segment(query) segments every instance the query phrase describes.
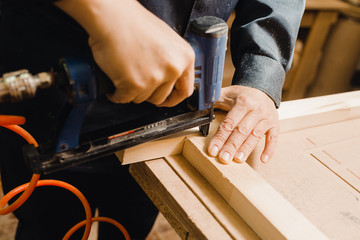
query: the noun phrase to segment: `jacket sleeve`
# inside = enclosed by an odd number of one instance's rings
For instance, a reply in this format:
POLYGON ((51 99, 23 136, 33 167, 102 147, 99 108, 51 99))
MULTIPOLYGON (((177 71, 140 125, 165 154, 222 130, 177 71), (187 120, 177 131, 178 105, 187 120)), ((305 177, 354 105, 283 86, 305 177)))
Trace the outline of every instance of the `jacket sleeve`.
POLYGON ((277 108, 280 104, 282 88, 285 80, 285 73, 289 70, 292 60, 294 47, 305 6, 305 0, 241 0, 236 7, 236 16, 231 29, 231 50, 233 63, 236 69, 232 83, 234 85, 241 85, 256 88, 264 92, 273 99, 277 108))

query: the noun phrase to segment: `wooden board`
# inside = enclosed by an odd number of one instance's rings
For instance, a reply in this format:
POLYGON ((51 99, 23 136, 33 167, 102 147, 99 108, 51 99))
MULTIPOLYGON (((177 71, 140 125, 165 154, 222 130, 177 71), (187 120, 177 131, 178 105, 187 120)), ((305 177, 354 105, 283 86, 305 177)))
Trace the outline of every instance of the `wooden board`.
POLYGON ((177 174, 184 182, 194 194, 202 203, 219 223, 229 234, 233 239, 258 239, 257 235, 254 233, 246 223, 233 209, 216 191, 210 184, 207 180, 202 177, 199 173, 188 161, 183 155, 177 155, 164 158, 167 162, 177 174))
POLYGON ((354 92, 349 92, 305 99, 282 102, 279 110, 278 111, 280 122, 280 133, 318 126, 360 117, 360 91, 352 91, 354 92))
POLYGON ((206 142, 204 137, 190 137, 184 144, 183 154, 191 163, 211 184, 262 239, 327 239, 324 235, 267 183, 247 164, 234 164, 230 166, 222 164, 214 158, 208 157, 205 153, 206 142))
MULTIPOLYGON (((359 62, 360 50, 360 21, 357 21, 351 18, 339 18, 337 22, 333 27, 323 48, 323 53, 322 60, 318 67, 317 73, 314 81, 307 91, 306 96, 307 97, 319 96, 348 91, 352 89, 353 87, 351 83, 352 78, 357 68, 359 62)), ((359 16, 357 20, 360 20, 360 14, 359 16)), ((358 7, 358 8, 360 12, 360 7, 358 7)))
POLYGON ((333 10, 338 11, 348 16, 359 18, 360 16, 360 7, 356 6, 355 4, 347 3, 346 1, 340 0, 307 0, 306 3, 306 10, 312 10, 331 11, 329 10, 335 11, 333 10))
POLYGON ((143 162, 132 164, 130 168, 131 174, 162 213, 182 239, 212 239, 216 240, 221 239, 232 239, 222 226, 218 223, 204 206, 177 175, 172 170, 168 164, 164 161, 153 160, 151 161, 143 162))
MULTIPOLYGON (((282 129, 274 159, 264 165, 258 160, 264 145, 262 141, 245 164, 233 163, 229 165, 220 165, 215 159, 206 157, 202 160, 198 158, 191 160, 193 166, 198 169, 207 180, 256 232, 260 237, 277 239, 288 238, 287 234, 293 234, 300 230, 284 219, 292 219, 293 214, 298 216, 300 211, 299 221, 305 221, 305 225, 309 231, 302 229, 301 234, 322 234, 316 233, 318 229, 331 239, 354 239, 354 236, 360 236, 360 196, 358 188, 359 178, 358 150, 357 146, 360 141, 360 91, 303 100, 299 100, 282 103, 279 113, 282 129), (292 205, 298 210, 291 210, 287 216, 281 211, 292 205), (282 202, 287 202, 284 209, 282 202), (282 195, 274 197, 276 193, 282 195), (286 227, 280 226, 285 223, 286 227), (259 194, 258 189, 262 189, 259 194), (239 207, 239 198, 241 203, 239 207)), ((212 206, 213 198, 207 198, 199 185, 193 185, 191 181, 192 177, 187 177, 187 170, 180 170, 175 169, 181 164, 170 157, 167 161, 171 168, 171 172, 164 171, 162 174, 166 176, 175 172, 187 187, 196 195, 196 199, 210 212, 212 217, 221 223, 224 216, 217 217, 219 211, 212 206), (197 195, 198 191, 203 196, 197 195)), ((194 152, 199 151, 197 155, 206 156, 206 138, 192 137, 191 138, 201 139, 199 145, 193 148, 189 153, 185 153, 189 147, 184 147, 183 152, 186 157, 191 159, 194 152)), ((210 132, 214 133, 223 114, 217 114, 217 120, 212 124, 210 132)), ((234 229, 224 228, 226 233, 230 236, 234 236, 234 229)), ((169 186, 165 178, 157 183, 169 186)), ((165 146, 157 146, 155 151, 163 149, 165 146)), ((179 199, 175 198, 175 202, 183 200, 180 193, 179 199)), ((306 236, 302 239, 311 239, 306 236)), ((219 224, 224 226, 228 224, 219 224)), ((324 236, 314 238, 318 239, 324 236)))
POLYGON ((313 82, 317 69, 317 67, 321 59, 322 55, 322 47, 324 44, 329 31, 333 23, 337 20, 338 12, 334 11, 320 11, 317 15, 308 37, 307 37, 304 49, 300 60, 295 73, 292 79, 286 79, 291 82, 288 90, 284 94, 284 99, 298 99, 304 97, 306 92, 307 87, 313 82))
POLYGON ((296 148, 282 148, 278 149, 274 159, 265 165, 258 164, 258 159, 260 152, 253 154, 249 162, 258 174, 272 186, 305 216, 331 239, 352 239, 360 234, 359 215, 359 201, 360 197, 358 192, 356 191, 340 178, 310 154, 306 154, 298 148, 302 147, 305 148, 312 145, 301 134, 293 133, 287 133, 279 138, 279 144, 283 144, 296 146, 296 148))
POLYGON ((279 114, 282 119, 281 124, 282 132, 279 137, 277 150, 273 160, 264 165, 260 163, 259 159, 263 146, 258 146, 247 162, 259 174, 325 234, 332 239, 354 239, 354 236, 360 236, 360 206, 359 181, 360 151, 359 147, 360 127, 360 98, 359 91, 302 100, 293 101, 283 104, 279 114), (296 108, 296 119, 291 113, 289 108, 296 108), (283 128, 284 119, 287 126, 286 132, 283 128), (311 115, 305 115, 306 111, 311 115))
POLYGON ((160 139, 142 144, 129 148, 119 151, 115 153, 118 158, 122 164, 129 164, 163 157, 168 156, 174 155, 181 154, 184 142, 186 136, 197 135, 201 134, 198 127, 179 132, 160 139))

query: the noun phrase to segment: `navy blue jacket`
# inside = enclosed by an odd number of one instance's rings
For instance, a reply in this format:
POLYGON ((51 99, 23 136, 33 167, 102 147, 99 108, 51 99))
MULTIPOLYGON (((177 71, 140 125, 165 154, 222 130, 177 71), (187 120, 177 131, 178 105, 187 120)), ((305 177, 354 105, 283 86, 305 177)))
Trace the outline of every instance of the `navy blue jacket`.
POLYGON ((189 21, 203 15, 210 15, 219 17, 227 21, 232 11, 236 10, 236 17, 231 28, 231 52, 234 65, 236 69, 232 83, 238 85, 242 85, 260 89, 269 95, 278 107, 281 100, 281 93, 285 77, 285 74, 290 67, 293 54, 293 50, 305 4, 305 0, 243 0, 239 1, 235 0, 210 0, 164 1, 154 0, 152 1, 142 0, 141 3, 147 8, 159 17, 164 20, 175 30, 181 34, 183 34, 189 21), (186 8, 186 4, 191 5, 190 10, 186 8), (184 17, 186 21, 182 20, 184 17))
MULTIPOLYGON (((203 15, 210 15, 217 16, 227 21, 232 11, 236 10, 236 18, 231 28, 231 51, 234 65, 236 69, 233 79, 233 84, 248 86, 262 90, 270 96, 278 107, 281 100, 281 93, 286 71, 290 68, 293 53, 293 49, 305 4, 305 0, 174 0, 170 1, 150 0, 139 0, 143 5, 170 25, 174 30, 183 35, 190 20, 203 15)), ((87 33, 69 17, 51 5, 51 1, 45 0, 2 0, 2 11, 0 33, 0 73, 23 67, 33 69, 37 71, 47 70, 50 64, 54 64, 59 57, 76 54, 90 53, 87 43, 87 33)))

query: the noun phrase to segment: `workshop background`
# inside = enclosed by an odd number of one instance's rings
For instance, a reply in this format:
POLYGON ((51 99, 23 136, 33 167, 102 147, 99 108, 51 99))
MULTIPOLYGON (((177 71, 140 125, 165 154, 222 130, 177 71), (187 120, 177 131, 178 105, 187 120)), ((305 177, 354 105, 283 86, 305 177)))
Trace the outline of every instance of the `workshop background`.
MULTIPOLYGON (((360 89, 360 0, 308 0, 306 4, 306 10, 301 23, 301 26, 295 48, 292 66, 290 70, 287 74, 285 84, 283 90, 283 101, 324 95, 360 89)), ((167 222, 163 216, 160 214, 147 240, 161 240, 170 239, 175 240, 180 239, 176 233, 167 222)), ((17 220, 11 213, 10 215, 0 216, 0 240, 10 240, 14 239, 17 220)), ((230 84, 234 70, 228 48, 224 72, 223 87, 230 84)), ((96 239, 96 224, 89 239, 96 239)), ((233 14, 229 20, 229 27, 234 17, 233 14)))

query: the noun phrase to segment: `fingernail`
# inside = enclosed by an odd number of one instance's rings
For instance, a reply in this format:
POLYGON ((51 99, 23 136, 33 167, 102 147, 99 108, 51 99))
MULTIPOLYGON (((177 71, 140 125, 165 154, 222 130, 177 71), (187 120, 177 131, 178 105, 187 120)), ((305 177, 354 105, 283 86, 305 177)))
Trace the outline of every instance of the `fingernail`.
POLYGON ((229 163, 230 158, 230 154, 227 152, 225 152, 221 154, 220 159, 221 159, 223 163, 229 163))
POLYGON ((235 156, 234 160, 235 158, 235 161, 239 162, 243 163, 241 162, 245 162, 244 159, 244 153, 242 152, 240 152, 239 155, 235 156))
POLYGON ((268 162, 269 160, 269 156, 268 155, 264 155, 261 159, 261 160, 264 164, 268 162))
POLYGON ((218 153, 219 150, 217 146, 212 146, 210 149, 209 154, 214 157, 215 157, 219 154, 218 153))

